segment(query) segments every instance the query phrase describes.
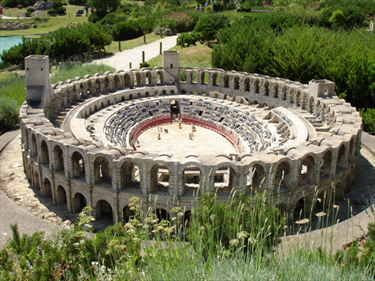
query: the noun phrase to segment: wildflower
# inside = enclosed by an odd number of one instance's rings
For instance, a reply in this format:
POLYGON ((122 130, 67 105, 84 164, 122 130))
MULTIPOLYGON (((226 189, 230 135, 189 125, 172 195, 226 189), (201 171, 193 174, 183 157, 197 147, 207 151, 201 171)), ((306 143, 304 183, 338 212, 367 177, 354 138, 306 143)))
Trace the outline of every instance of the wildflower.
POLYGON ((230 246, 234 247, 238 245, 239 241, 238 239, 232 239, 230 242, 230 246))
POLYGON ((239 239, 244 239, 248 237, 249 237, 249 233, 246 232, 246 231, 242 231, 237 234, 237 235, 239 239))

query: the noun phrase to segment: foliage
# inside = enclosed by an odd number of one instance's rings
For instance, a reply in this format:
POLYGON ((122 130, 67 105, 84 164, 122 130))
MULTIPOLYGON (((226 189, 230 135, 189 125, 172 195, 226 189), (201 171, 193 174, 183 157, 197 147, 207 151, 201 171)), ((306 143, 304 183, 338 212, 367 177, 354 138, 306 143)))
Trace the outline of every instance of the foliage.
POLYGON ((92 76, 97 73, 103 73, 107 71, 114 72, 115 72, 115 68, 112 67, 107 65, 101 64, 83 64, 79 62, 75 63, 71 63, 66 65, 63 62, 62 67, 59 67, 59 71, 55 73, 51 76, 50 81, 51 84, 55 84, 60 81, 65 81, 74 77, 83 77, 86 75, 90 75, 92 76))
POLYGON ((166 15, 165 14, 165 18, 173 21, 173 24, 175 33, 178 33, 185 32, 193 30, 195 25, 194 20, 192 17, 185 12, 173 12, 166 15))
POLYGON ((21 8, 29 6, 33 6, 35 2, 34 0, 3 0, 1 3, 2 6, 5 7, 12 8, 20 6, 22 6, 21 8))
POLYGON ((129 21, 125 21, 117 23, 112 29, 112 35, 114 40, 117 41, 127 40, 136 38, 143 35, 142 29, 138 21, 136 20, 127 20, 129 21))
POLYGON ((99 22, 100 24, 105 25, 113 25, 120 22, 125 21, 126 21, 127 18, 125 14, 122 10, 119 10, 114 12, 106 14, 99 22))
POLYGON ((199 32, 201 40, 206 41, 211 41, 217 39, 217 32, 222 28, 226 28, 229 24, 229 19, 225 15, 215 14, 207 14, 209 15, 202 16, 199 20, 194 29, 195 32, 199 32))
POLYGON ((4 51, 1 57, 3 61, 12 64, 24 64, 24 57, 25 57, 31 54, 44 54, 57 61, 66 60, 79 56, 88 52, 90 47, 100 52, 105 46, 110 44, 112 40, 111 35, 106 32, 101 26, 90 23, 78 24, 77 26, 65 27, 60 28, 51 33, 42 35, 40 38, 27 39, 23 38, 23 42, 18 45, 11 48, 7 51, 4 51))
POLYGON ((177 45, 180 46, 184 47, 188 47, 192 45, 196 45, 196 42, 199 41, 200 35, 199 37, 199 33, 193 32, 191 33, 183 33, 178 36, 177 45))
POLYGON ((31 13, 35 11, 36 10, 33 6, 29 6, 28 8, 27 6, 27 11, 31 13))
POLYGON ((279 238, 283 235, 286 219, 280 215, 280 211, 276 207, 268 206, 267 197, 265 193, 258 193, 251 197, 244 194, 238 194, 229 198, 229 202, 225 204, 217 202, 218 196, 217 194, 204 193, 200 198, 198 209, 193 209, 191 222, 187 237, 194 246, 197 251, 204 253, 206 258, 215 253, 217 249, 225 249, 233 251, 240 249, 245 249, 251 252, 255 249, 264 248, 265 252, 270 247, 279 244, 279 238))
POLYGON ((95 7, 96 10, 107 12, 108 11, 112 12, 119 8, 121 4, 121 0, 108 0, 104 1, 100 0, 88 0, 88 2, 91 6, 95 7))
POLYGON ((365 109, 359 109, 360 115, 362 119, 363 123, 363 130, 367 132, 372 132, 370 133, 375 134, 375 109, 373 108, 369 108, 365 109))
POLYGON ((72 5, 83 5, 88 2, 87 1, 87 0, 69 0, 69 4, 72 5))
POLYGON ((16 101, 15 101, 9 97, 0 96, 0 132, 5 132, 9 130, 13 129, 14 126, 19 123, 19 106, 16 101))

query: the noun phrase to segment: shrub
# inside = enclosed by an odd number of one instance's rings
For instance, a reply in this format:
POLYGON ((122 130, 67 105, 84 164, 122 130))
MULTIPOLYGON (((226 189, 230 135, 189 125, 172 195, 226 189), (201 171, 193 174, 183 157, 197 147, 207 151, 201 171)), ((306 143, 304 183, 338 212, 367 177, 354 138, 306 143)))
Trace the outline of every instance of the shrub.
POLYGON ((19 106, 16 101, 15 101, 9 97, 0 96, 0 132, 5 132, 9 130, 13 129, 14 126, 19 123, 19 106))
POLYGON ((224 10, 224 5, 220 2, 214 2, 213 5, 213 9, 215 12, 219 12, 224 10))
POLYGON ((140 63, 140 68, 145 68, 150 67, 150 64, 147 62, 142 62, 144 63, 140 63))
POLYGON ((32 6, 28 6, 30 7, 27 7, 27 12, 33 13, 36 9, 32 6))
POLYGON ((47 11, 48 15, 56 15, 57 13, 58 12, 54 9, 51 9, 47 11))
POLYGON ((103 25, 113 25, 120 22, 126 21, 126 17, 125 13, 124 13, 120 10, 121 11, 112 12, 105 15, 105 17, 100 20, 99 23, 103 25))
POLYGON ((18 9, 23 9, 23 5, 20 4, 18 5, 17 6, 18 9))
MULTIPOLYGON (((174 22, 173 24, 175 33, 179 33, 193 30, 195 26, 194 19, 186 13, 184 12, 173 12, 166 15, 165 16, 166 19, 170 19, 174 22)), ((172 27, 170 26, 166 26, 170 28, 172 27)))
POLYGON ((114 40, 116 41, 120 41, 132 39, 142 36, 143 34, 141 27, 138 21, 136 20, 127 20, 129 21, 125 21, 117 23, 112 29, 112 35, 114 40))
POLYGON ((196 45, 196 42, 199 40, 200 34, 196 32, 191 32, 193 33, 183 33, 178 36, 177 45, 184 47, 188 47, 192 45, 196 45))
POLYGON ((30 17, 32 13, 28 11, 24 13, 25 18, 26 17, 30 17))
POLYGON ((366 109, 359 109, 360 114, 363 122, 363 130, 370 133, 375 134, 375 109, 373 108, 368 108, 366 109))
POLYGON ((68 4, 68 2, 66 1, 62 1, 62 5, 65 6, 69 5, 68 4))
POLYGON ((214 14, 210 14, 208 15, 202 16, 199 20, 194 29, 195 32, 199 32, 201 36, 200 40, 205 41, 211 41, 216 39, 218 30, 219 30, 228 26, 229 24, 229 18, 224 15, 214 14))

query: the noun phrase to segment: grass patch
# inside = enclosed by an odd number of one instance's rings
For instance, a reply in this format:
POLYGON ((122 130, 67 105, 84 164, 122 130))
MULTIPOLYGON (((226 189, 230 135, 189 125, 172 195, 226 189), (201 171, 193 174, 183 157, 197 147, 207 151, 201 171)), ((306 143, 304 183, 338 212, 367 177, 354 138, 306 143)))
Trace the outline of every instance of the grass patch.
MULTIPOLYGON (((18 21, 22 23, 32 25, 36 24, 38 26, 35 28, 31 28, 23 30, 2 30, 0 36, 11 36, 34 35, 38 35, 47 33, 55 30, 60 27, 67 26, 74 23, 76 24, 86 22, 88 21, 88 17, 83 16, 81 17, 75 17, 76 12, 84 6, 67 5, 69 6, 63 6, 67 8, 66 15, 53 17, 47 15, 47 11, 41 11, 41 13, 45 15, 41 17, 49 18, 49 20, 45 22, 36 22, 33 18, 27 19, 15 19, 11 21, 18 21)), ((26 12, 26 8, 21 9, 15 8, 11 8, 4 10, 4 16, 18 17, 17 16, 23 17, 25 12, 26 12)), ((1 20, 3 23, 10 20, 1 20)))
MULTIPOLYGON (((208 45, 197 43, 197 46, 183 47, 177 46, 168 50, 176 50, 179 52, 180 66, 185 66, 203 68, 212 68, 211 61, 211 55, 212 49, 207 46, 208 45)), ((162 55, 158 55, 158 56, 146 62, 150 63, 150 67, 156 67, 162 65, 162 55)))
POLYGON ((25 100, 25 79, 21 77, 16 77, 16 75, 12 73, 8 72, 9 73, 2 74, 0 77, 0 97, 5 97, 13 100, 19 105, 21 105, 25 100))
POLYGON ((65 67, 61 67, 60 70, 55 73, 51 76, 50 81, 51 84, 55 84, 60 81, 65 81, 69 79, 72 79, 76 77, 83 77, 86 75, 93 75, 96 73, 103 73, 107 71, 116 72, 115 68, 112 67, 107 65, 101 64, 90 64, 82 65, 82 63, 78 62, 74 64, 71 64, 65 67))

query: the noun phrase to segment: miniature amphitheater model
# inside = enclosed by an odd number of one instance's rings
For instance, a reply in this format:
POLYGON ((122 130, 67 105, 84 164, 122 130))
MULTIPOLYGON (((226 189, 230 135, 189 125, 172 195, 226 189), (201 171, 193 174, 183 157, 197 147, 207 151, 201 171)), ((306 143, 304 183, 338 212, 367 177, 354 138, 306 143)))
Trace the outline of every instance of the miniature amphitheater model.
POLYGON ((127 220, 131 213, 128 206, 130 197, 139 197, 142 201, 143 211, 157 210, 167 219, 171 214, 171 209, 178 203, 183 210, 190 212, 194 194, 200 194, 206 190, 217 191, 221 201, 225 202, 233 190, 251 195, 255 192, 267 190, 269 195, 275 194, 273 203, 289 214, 300 208, 310 208, 323 193, 341 197, 355 180, 360 149, 362 120, 354 107, 334 95, 335 83, 325 80, 313 80, 307 85, 284 79, 233 71, 179 67, 179 52, 168 51, 163 53, 163 68, 146 68, 85 76, 49 85, 49 58, 45 56, 29 56, 25 58, 26 100, 20 111, 24 170, 33 188, 40 188, 42 196, 52 197, 54 204, 66 204, 69 212, 80 212, 85 205, 93 207, 92 213, 96 219, 108 217, 114 222, 127 220))

